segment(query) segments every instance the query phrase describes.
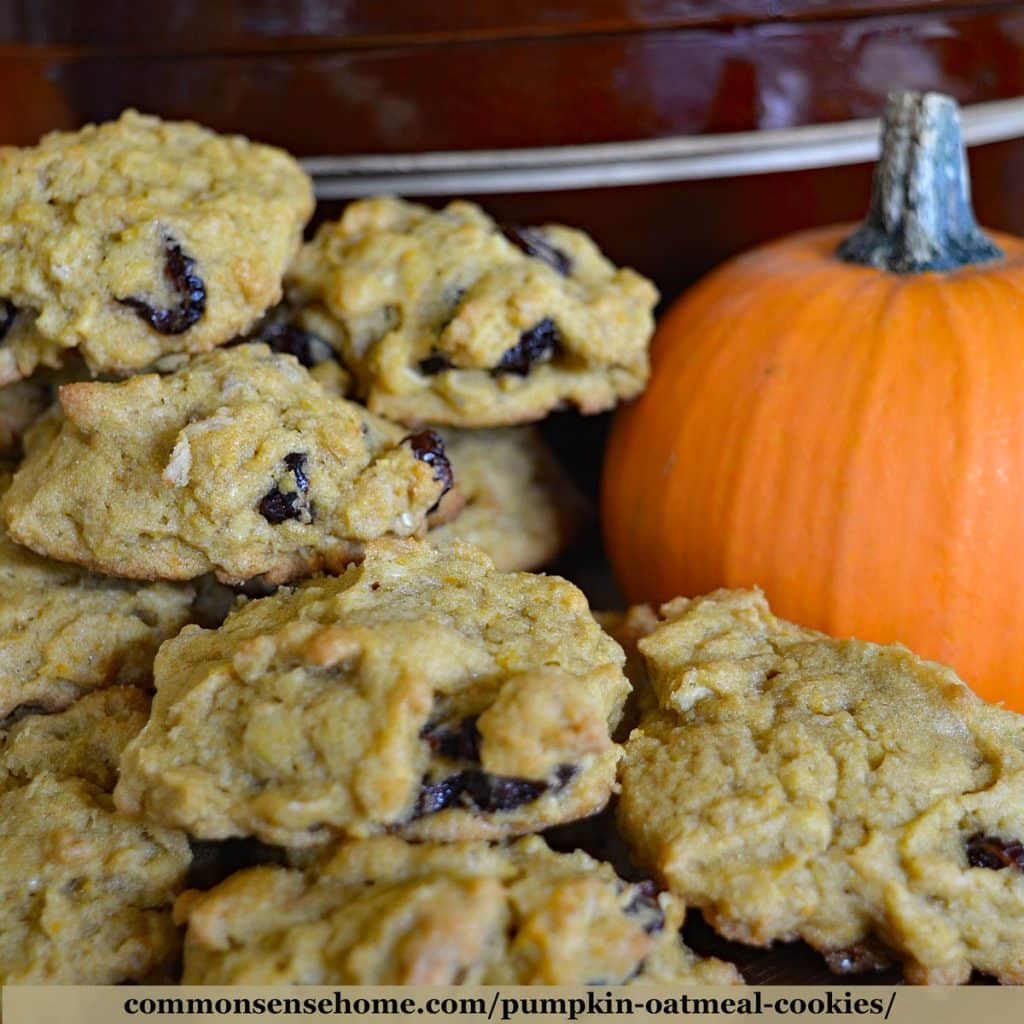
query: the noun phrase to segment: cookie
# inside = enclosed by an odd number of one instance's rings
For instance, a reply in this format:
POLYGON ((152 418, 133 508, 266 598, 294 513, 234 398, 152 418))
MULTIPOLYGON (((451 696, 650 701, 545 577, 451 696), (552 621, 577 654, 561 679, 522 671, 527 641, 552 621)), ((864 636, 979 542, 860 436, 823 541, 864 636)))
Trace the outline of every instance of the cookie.
POLYGON ((83 779, 104 792, 111 793, 115 787, 121 754, 127 745, 141 730, 150 715, 150 696, 140 688, 132 686, 114 686, 85 695, 60 713, 46 714, 31 712, 10 716, 0 729, 0 791, 15 789, 26 785, 45 772, 64 778, 83 779))
POLYGON ((597 626, 579 589, 556 577, 499 573, 480 550, 459 543, 444 552, 419 541, 370 544, 365 561, 336 578, 317 579, 236 608, 217 631, 188 627, 161 648, 155 664, 156 697, 151 721, 125 753, 115 800, 122 809, 185 828, 200 840, 252 835, 268 843, 297 847, 324 844, 337 833, 361 837, 387 828, 412 838, 452 841, 526 833, 599 811, 612 791, 620 751, 610 738, 629 688, 621 669, 623 653, 597 626))
POLYGON ((117 121, 45 136, 36 147, 0 151, 0 384, 26 377, 38 365, 58 367, 71 349, 79 350, 92 371, 122 374, 140 370, 167 352, 204 352, 244 332, 280 297, 283 271, 301 243, 301 230, 314 208, 311 182, 293 158, 281 150, 234 136, 221 136, 196 124, 167 122, 128 110, 117 121))
POLYGON ((502 848, 476 843, 410 845, 392 836, 347 843, 306 871, 261 866, 236 875, 208 893, 186 892, 176 905, 176 917, 187 925, 184 984, 474 985, 743 983, 733 965, 696 956, 678 936, 684 910, 678 902, 649 883, 627 884, 609 866, 582 853, 558 854, 534 836, 502 848))
POLYGON ((425 530, 427 517, 451 484, 451 470, 438 437, 430 431, 411 434, 324 390, 292 356, 276 354, 263 345, 246 345, 201 355, 168 375, 147 374, 117 383, 82 382, 60 388, 60 414, 46 417, 26 437, 27 456, 3 502, 1 510, 13 539, 41 553, 120 577, 187 580, 212 571, 224 582, 235 583, 260 575, 275 583, 322 567, 341 568, 361 551, 362 542, 386 535, 408 536, 425 530))
POLYGON ((190 857, 188 841, 182 832, 128 819, 114 810, 110 797, 119 751, 145 720, 148 700, 139 690, 116 688, 91 694, 59 714, 27 716, 0 732, 0 859, 5 867, 0 880, 0 984, 110 984, 144 979, 169 966, 180 953, 180 937, 171 915, 171 905, 182 889, 190 857))
MULTIPOLYGON (((18 545, 0 529, 0 718, 25 705, 58 711, 87 691, 113 684, 148 685, 157 647, 193 618, 193 587, 168 583, 138 583, 100 577, 77 566, 46 559, 18 545)), ((8 488, 11 474, 0 468, 0 494, 8 488)))
POLYGON ((641 392, 649 373, 648 349, 657 294, 652 284, 631 270, 615 268, 584 233, 555 224, 537 228, 503 228, 473 203, 455 202, 438 211, 391 197, 352 202, 339 221, 323 224, 289 270, 285 288, 292 306, 328 314, 337 324, 321 333, 340 347, 342 360, 355 376, 357 393, 373 411, 408 425, 431 423, 468 427, 499 426, 538 420, 554 409, 572 406, 586 413, 597 413, 641 392))
POLYGON ((430 531, 427 540, 443 547, 458 539, 482 548, 501 571, 537 569, 553 560, 570 542, 587 510, 585 500, 534 429, 525 427, 472 431, 453 429, 439 429, 458 484, 443 501, 439 511, 444 517, 449 501, 455 506, 448 522, 430 531))
POLYGON ((170 906, 181 887, 190 854, 184 834, 132 821, 112 811, 109 797, 80 779, 61 780, 45 772, 20 789, 0 794, 0 853, 5 867, 0 885, 0 976, 2 984, 109 984, 143 979, 175 958, 181 944, 171 917, 170 906))
POLYGON ((638 861, 729 938, 757 945, 800 938, 824 953, 833 969, 855 969, 860 950, 886 946, 913 983, 965 983, 974 967, 1008 984, 1024 981, 1024 718, 976 698, 946 667, 921 660, 905 648, 834 639, 776 619, 759 591, 719 591, 704 598, 675 600, 660 609, 666 621, 639 642, 658 707, 646 714, 626 745, 619 810, 620 825, 638 861))

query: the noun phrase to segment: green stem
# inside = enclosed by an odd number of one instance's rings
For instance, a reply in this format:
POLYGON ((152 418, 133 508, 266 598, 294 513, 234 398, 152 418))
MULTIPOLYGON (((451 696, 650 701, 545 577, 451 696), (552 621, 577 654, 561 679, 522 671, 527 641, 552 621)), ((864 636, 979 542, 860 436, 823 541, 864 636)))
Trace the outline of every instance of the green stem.
POLYGON ((1003 258, 1003 253, 977 226, 971 203, 969 175, 961 136, 957 104, 952 98, 941 94, 908 92, 890 95, 884 118, 881 156, 875 168, 871 204, 866 221, 841 243, 836 254, 844 261, 899 274, 954 270, 1003 258))

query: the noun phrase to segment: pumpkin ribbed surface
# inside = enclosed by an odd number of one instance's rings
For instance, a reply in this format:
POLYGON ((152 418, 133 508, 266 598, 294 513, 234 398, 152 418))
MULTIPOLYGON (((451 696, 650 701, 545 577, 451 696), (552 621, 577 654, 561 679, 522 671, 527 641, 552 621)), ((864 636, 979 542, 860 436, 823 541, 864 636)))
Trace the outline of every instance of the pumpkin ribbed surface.
POLYGON ((895 274, 841 262, 834 254, 848 227, 807 232, 757 249, 721 267, 680 300, 662 320, 654 345, 652 382, 644 395, 616 416, 606 457, 602 502, 605 542, 619 581, 629 601, 660 600, 727 587, 761 586, 781 616, 836 635, 906 644, 922 655, 951 664, 984 696, 1024 710, 1024 555, 1024 242, 991 232, 1006 259, 942 273, 895 274))

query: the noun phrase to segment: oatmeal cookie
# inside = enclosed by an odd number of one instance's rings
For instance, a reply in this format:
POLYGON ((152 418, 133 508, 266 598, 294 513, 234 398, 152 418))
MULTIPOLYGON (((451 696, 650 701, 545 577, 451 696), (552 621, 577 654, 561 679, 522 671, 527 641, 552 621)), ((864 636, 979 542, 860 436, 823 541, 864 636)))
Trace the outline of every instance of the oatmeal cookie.
POLYGON ((444 518, 448 501, 456 505, 447 523, 431 530, 426 539, 443 547, 457 538, 482 548, 502 571, 537 569, 554 559, 568 545, 586 511, 586 501, 533 428, 509 428, 477 431, 439 429, 458 484, 443 501, 439 511, 444 518))
MULTIPOLYGON (((151 679, 152 663, 158 646, 193 618, 194 591, 191 586, 168 583, 139 583, 100 577, 77 566, 46 559, 16 544, 0 529, 0 718, 25 705, 52 710, 64 708, 84 692, 117 683, 147 685, 151 679)), ((0 494, 8 488, 11 474, 0 467, 0 494)))
POLYGON ((666 621, 639 642, 658 707, 645 715, 627 743, 618 818, 638 861, 727 937, 758 945, 799 938, 825 953, 831 966, 846 970, 856 964, 858 947, 876 942, 903 961, 907 978, 917 983, 962 984, 975 968, 1008 983, 1024 983, 1024 717, 981 701, 945 667, 919 659, 905 648, 830 638, 774 618, 759 591, 719 591, 701 599, 678 599, 661 608, 666 621))
POLYGON ((631 270, 614 268, 585 234, 556 224, 537 228, 502 228, 477 206, 460 200, 438 211, 391 197, 353 202, 338 221, 323 225, 289 270, 285 288, 294 307, 312 306, 336 321, 321 332, 340 347, 343 362, 355 375, 357 392, 375 412, 410 425, 433 423, 469 427, 497 426, 538 420, 554 409, 573 406, 588 414, 602 411, 641 392, 649 373, 648 349, 657 294, 652 284, 631 270))
POLYGON ((181 942, 169 910, 182 885, 190 856, 184 833, 133 821, 113 811, 109 796, 81 779, 60 779, 46 771, 21 788, 0 794, 0 853, 4 866, 0 887, 0 980, 4 984, 108 984, 141 979, 176 958, 181 942))
POLYGON ((85 695, 60 713, 45 714, 29 711, 10 716, 0 726, 0 793, 29 784, 38 775, 48 772, 61 778, 80 778, 109 794, 115 787, 121 755, 128 742, 140 732, 149 717, 151 696, 140 688, 131 686, 114 686, 85 695))
POLYGON ((117 121, 45 136, 35 148, 0 148, 0 384, 26 377, 38 365, 59 367, 69 349, 78 349, 93 371, 124 373, 140 370, 167 352, 204 352, 242 333, 281 296, 282 273, 301 243, 301 230, 314 208, 311 182, 293 158, 281 150, 234 136, 222 136, 191 122, 172 123, 127 110, 117 121))
POLYGON ((144 979, 179 956, 180 937, 171 915, 171 905, 182 889, 190 857, 187 838, 179 831, 132 820, 115 811, 108 791, 113 787, 119 752, 146 720, 148 697, 136 688, 116 688, 89 694, 66 711, 57 714, 25 716, 0 731, 0 860, 4 868, 0 882, 0 984, 108 984, 144 979))
POLYGON ((478 843, 411 845, 391 836, 344 844, 305 872, 272 867, 254 868, 234 876, 209 893, 186 892, 176 905, 176 917, 186 924, 185 984, 342 984, 496 985, 661 983, 741 984, 741 977, 732 965, 696 956, 680 940, 683 906, 651 883, 627 884, 607 865, 581 852, 556 854, 537 837, 528 837, 502 849, 478 843))
POLYGON ((217 631, 188 627, 161 648, 154 668, 157 691, 151 721, 125 753, 116 798, 121 809, 185 828, 201 840, 247 835, 290 847, 321 845, 337 833, 363 837, 387 827, 408 837, 446 841, 498 837, 537 830, 600 810, 612 791, 620 750, 609 738, 630 687, 621 670, 622 650, 595 624, 582 592, 558 577, 498 573, 480 550, 457 543, 444 552, 420 541, 370 544, 365 561, 340 577, 317 579, 236 608, 217 631))
POLYGON ((13 539, 41 553, 117 576, 152 579, 190 579, 213 570, 223 582, 238 583, 260 574, 275 583, 323 566, 341 568, 360 551, 362 542, 387 535, 408 536, 425 530, 427 516, 453 482, 441 439, 431 431, 411 434, 324 390, 292 356, 278 354, 259 344, 218 350, 195 358, 168 375, 146 374, 118 383, 79 383, 60 388, 61 415, 47 415, 26 437, 27 456, 1 506, 13 539))

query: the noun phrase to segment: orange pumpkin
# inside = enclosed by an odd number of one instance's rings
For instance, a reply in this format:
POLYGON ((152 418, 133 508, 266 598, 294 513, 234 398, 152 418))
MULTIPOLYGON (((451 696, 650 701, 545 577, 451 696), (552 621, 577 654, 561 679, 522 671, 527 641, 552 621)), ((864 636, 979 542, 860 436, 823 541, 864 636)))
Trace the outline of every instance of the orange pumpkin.
POLYGON ((615 417, 605 461, 602 501, 606 546, 622 589, 630 601, 656 601, 724 586, 762 586, 778 615, 842 636, 906 644, 923 655, 952 665, 981 695, 1024 712, 1024 241, 1004 235, 983 236, 973 219, 956 106, 947 96, 908 94, 890 99, 870 214, 860 229, 832 228, 804 233, 761 247, 719 268, 679 300, 660 323, 653 349, 654 374, 646 394, 615 417))

